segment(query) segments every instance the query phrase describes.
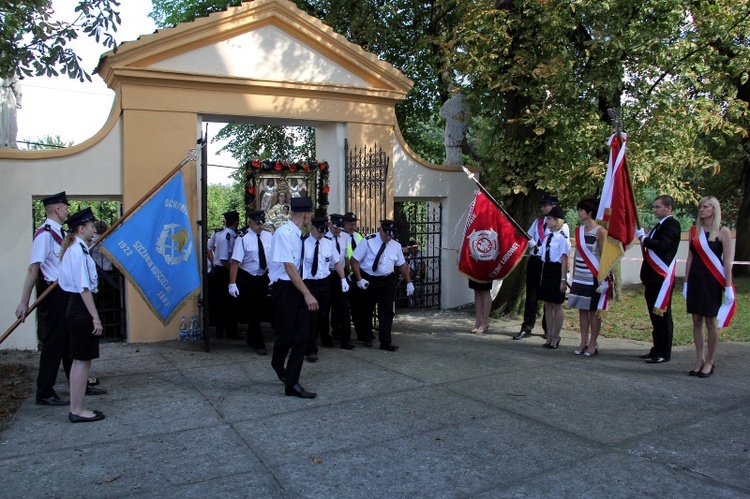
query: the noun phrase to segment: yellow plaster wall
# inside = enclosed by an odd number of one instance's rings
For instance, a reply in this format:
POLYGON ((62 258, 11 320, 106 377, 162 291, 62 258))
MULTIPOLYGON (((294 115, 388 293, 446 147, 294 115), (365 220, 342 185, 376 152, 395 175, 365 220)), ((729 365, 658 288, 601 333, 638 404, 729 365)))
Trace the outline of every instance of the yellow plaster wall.
MULTIPOLYGON (((123 201, 125 211, 130 208, 171 170, 185 158, 189 149, 195 147, 197 136, 197 119, 194 113, 131 110, 123 109, 123 142, 129 146, 124 148, 123 159, 123 201)), ((129 282, 127 288, 128 302, 127 306, 129 337, 130 342, 148 342, 177 338, 179 334, 179 316, 184 315, 189 316, 197 313, 196 300, 192 300, 177 314, 177 318, 165 327, 150 310, 140 295, 129 282)), ((199 219, 196 162, 192 161, 183 166, 187 203, 189 207, 190 218, 194 222, 199 219)), ((200 241, 199 233, 194 225, 193 235, 195 242, 200 241)))

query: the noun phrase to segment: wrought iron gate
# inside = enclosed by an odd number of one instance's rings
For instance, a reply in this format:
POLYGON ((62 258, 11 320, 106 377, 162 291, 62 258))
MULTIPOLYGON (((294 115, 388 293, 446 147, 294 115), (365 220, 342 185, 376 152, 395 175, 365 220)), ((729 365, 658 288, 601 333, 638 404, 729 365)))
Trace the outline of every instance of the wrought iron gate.
POLYGON ((417 308, 440 307, 440 288, 442 236, 441 231, 442 205, 438 202, 395 202, 395 220, 398 226, 398 239, 405 251, 406 260, 409 265, 411 278, 415 286, 413 297, 406 297, 405 283, 400 280, 397 295, 396 308, 417 308))
POLYGON ((359 232, 365 236, 378 230, 380 220, 386 218, 386 183, 390 159, 385 152, 376 145, 372 148, 365 146, 360 148, 355 147, 351 150, 347 141, 345 141, 345 180, 346 198, 345 211, 355 213, 359 219, 358 224, 359 232))

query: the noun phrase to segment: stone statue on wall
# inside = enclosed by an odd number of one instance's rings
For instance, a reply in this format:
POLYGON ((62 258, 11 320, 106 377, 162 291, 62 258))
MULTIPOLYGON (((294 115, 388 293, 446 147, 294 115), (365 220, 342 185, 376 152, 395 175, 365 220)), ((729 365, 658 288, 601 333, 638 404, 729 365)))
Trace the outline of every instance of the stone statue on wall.
POLYGON ((461 153, 465 135, 468 129, 471 115, 470 109, 465 97, 460 91, 458 87, 451 90, 451 97, 443 105, 440 110, 440 116, 446 119, 445 130, 444 143, 446 151, 446 158, 444 164, 449 165, 459 165, 463 164, 461 153))
POLYGON ((16 138, 18 130, 17 125, 17 109, 20 109, 22 105, 22 95, 18 77, 14 74, 11 78, 0 79, 0 147, 5 148, 17 148, 16 138))

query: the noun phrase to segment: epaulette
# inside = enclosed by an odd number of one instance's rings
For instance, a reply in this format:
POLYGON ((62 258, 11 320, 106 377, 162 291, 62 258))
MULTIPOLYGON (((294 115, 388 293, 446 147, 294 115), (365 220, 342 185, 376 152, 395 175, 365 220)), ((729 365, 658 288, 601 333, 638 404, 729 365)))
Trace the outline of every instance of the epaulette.
POLYGON ((247 228, 236 231, 237 232, 237 238, 241 238, 245 236, 248 232, 247 228))
POLYGON ((79 243, 80 245, 84 253, 84 254, 88 255, 89 253, 88 249, 84 243, 80 242, 79 243))
POLYGON ((334 240, 330 237, 326 235, 324 236, 322 236, 326 239, 330 241, 334 240))
POLYGON ((220 232, 224 229, 222 228, 217 228, 212 232, 216 233, 220 232))
POLYGON ((227 241, 230 241, 232 236, 230 232, 227 232, 225 237, 227 241))
POLYGON ((375 233, 369 235, 365 237, 363 238, 365 239, 371 239, 375 238, 377 234, 375 233))

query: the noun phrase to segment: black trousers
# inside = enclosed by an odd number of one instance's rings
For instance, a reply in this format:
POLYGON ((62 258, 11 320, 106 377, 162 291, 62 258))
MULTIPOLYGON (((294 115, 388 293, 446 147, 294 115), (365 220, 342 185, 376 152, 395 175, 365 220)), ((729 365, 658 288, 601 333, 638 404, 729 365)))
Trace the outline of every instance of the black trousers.
MULTIPOLYGON (((528 262, 526 272, 526 287, 525 300, 524 317, 522 325, 522 329, 528 331, 532 331, 535 325, 538 308, 538 296, 543 268, 541 259, 535 256, 530 256, 528 262)), ((543 328, 546 332, 546 324, 543 316, 542 323, 543 328)))
POLYGON ((277 373, 285 373, 286 385, 291 388, 298 383, 307 347, 311 321, 311 314, 308 309, 303 296, 290 281, 279 280, 272 285, 272 295, 275 320, 274 324, 276 336, 272 357, 272 366, 277 373))
POLYGON ((238 299, 233 297, 228 292, 229 278, 229 270, 225 267, 219 265, 214 267, 211 274, 212 278, 213 298, 211 301, 214 310, 210 312, 216 326, 216 333, 217 337, 221 337, 222 333, 226 333, 227 337, 237 337, 238 309, 238 299))
POLYGON ((357 339, 361 341, 369 341, 373 338, 372 329, 373 324, 372 317, 372 308, 368 306, 367 291, 359 289, 356 283, 352 280, 350 284, 349 298, 350 302, 350 317, 356 333, 357 339))
POLYGON ((341 281, 336 272, 329 274, 330 286, 330 294, 331 294, 329 311, 323 311, 319 316, 318 326, 321 339, 325 340, 327 338, 326 333, 330 337, 330 328, 332 328, 334 339, 339 339, 342 345, 348 344, 351 340, 351 323, 349 295, 352 291, 352 286, 348 292, 342 292, 341 281))
POLYGON ((668 306, 663 316, 660 316, 653 313, 653 309, 659 294, 661 288, 661 284, 649 284, 645 286, 645 298, 653 329, 652 332, 653 346, 650 353, 654 356, 670 359, 673 339, 673 322, 671 308, 671 298, 668 306))
POLYGON ((262 334, 261 325, 261 321, 264 311, 268 304, 267 296, 269 283, 269 279, 267 274, 259 276, 252 275, 242 269, 238 269, 237 279, 236 283, 240 294, 238 298, 240 306, 247 314, 248 323, 247 334, 247 345, 254 349, 265 349, 265 342, 262 334))
MULTIPOLYGON (((310 328, 308 336, 308 345, 306 354, 318 353, 317 341, 319 328, 318 327, 320 319, 330 307, 330 282, 328 278, 315 280, 311 279, 304 280, 304 283, 318 302, 319 307, 317 311, 311 312, 310 328)), ((332 341, 329 332, 327 341, 332 341)))
MULTIPOLYGON (((396 292, 396 274, 393 273, 387 276, 372 276, 362 271, 362 277, 370 283, 365 293, 367 307, 366 311, 368 318, 372 317, 373 311, 376 304, 378 308, 379 334, 379 340, 381 344, 391 344, 391 335, 394 313, 393 309, 396 292)), ((365 341, 375 339, 370 327, 369 336, 365 337, 365 341)))
POLYGON ((66 318, 66 313, 69 295, 57 285, 46 300, 45 329, 45 334, 42 341, 37 382, 37 398, 47 398, 55 395, 54 387, 61 362, 62 361, 66 377, 69 377, 72 360, 69 355, 70 335, 66 318))

